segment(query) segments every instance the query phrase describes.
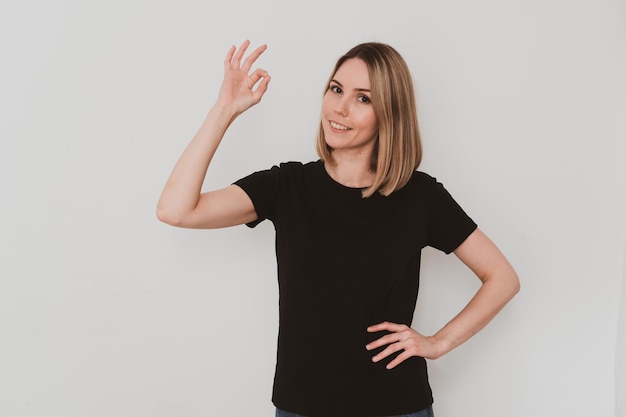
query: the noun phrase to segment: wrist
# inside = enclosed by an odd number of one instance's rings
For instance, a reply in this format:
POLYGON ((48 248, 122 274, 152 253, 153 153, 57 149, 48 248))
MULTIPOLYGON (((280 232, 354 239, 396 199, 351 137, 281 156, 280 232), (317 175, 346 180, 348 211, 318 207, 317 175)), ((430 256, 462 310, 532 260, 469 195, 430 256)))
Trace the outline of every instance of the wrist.
POLYGON ((446 354, 451 351, 454 347, 453 343, 441 334, 438 333, 434 335, 427 338, 434 344, 436 353, 436 359, 446 354))
POLYGON ((211 108, 207 117, 211 117, 215 120, 218 120, 224 123, 228 126, 241 114, 234 106, 225 104, 219 101, 217 101, 211 108))

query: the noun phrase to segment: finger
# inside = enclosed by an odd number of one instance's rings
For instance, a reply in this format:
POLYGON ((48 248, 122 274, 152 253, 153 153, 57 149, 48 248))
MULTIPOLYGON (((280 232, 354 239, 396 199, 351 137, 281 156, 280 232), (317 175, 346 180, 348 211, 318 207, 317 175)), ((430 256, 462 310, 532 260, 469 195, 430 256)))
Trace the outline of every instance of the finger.
POLYGON ((369 326, 367 329, 368 332, 376 332, 386 330, 394 332, 405 330, 408 326, 391 322, 383 322, 375 325, 369 326))
POLYGON ((404 347, 403 343, 398 342, 390 345, 384 350, 378 354, 372 357, 372 362, 377 362, 388 357, 389 356, 403 349, 404 347))
POLYGON ((242 69, 243 71, 248 72, 254 63, 263 52, 267 49, 267 45, 263 44, 255 49, 246 59, 243 64, 242 69))
POLYGON ((252 89, 256 83, 257 85, 256 89, 252 90, 252 95, 257 103, 258 103, 266 91, 270 78, 271 78, 267 72, 259 69, 254 72, 250 77, 250 88, 252 89))
POLYGON ((241 60, 245 52, 250 44, 250 42, 251 41, 247 40, 242 43, 240 47, 235 54, 233 59, 231 63, 233 66, 239 68, 240 66, 241 60))
POLYGON ((405 351, 399 354, 399 355, 386 365, 386 369, 392 369, 397 366, 404 361, 409 358, 413 355, 405 350, 405 351))
POLYGON ((397 333, 392 333, 384 336, 366 345, 366 349, 368 350, 372 350, 382 346, 391 344, 400 341, 401 339, 400 335, 397 333))
POLYGON ((267 71, 266 71, 262 69, 257 69, 249 76, 252 83, 251 82, 251 87, 255 85, 260 80, 268 75, 267 71))
POLYGON ((268 85, 271 79, 270 75, 265 75, 262 79, 257 88, 254 92, 255 100, 260 101, 262 97, 265 93, 267 91, 268 85))
POLYGON ((231 63, 235 52, 236 51, 236 47, 234 45, 232 46, 231 46, 224 60, 224 65, 225 69, 231 68, 230 67, 231 63))

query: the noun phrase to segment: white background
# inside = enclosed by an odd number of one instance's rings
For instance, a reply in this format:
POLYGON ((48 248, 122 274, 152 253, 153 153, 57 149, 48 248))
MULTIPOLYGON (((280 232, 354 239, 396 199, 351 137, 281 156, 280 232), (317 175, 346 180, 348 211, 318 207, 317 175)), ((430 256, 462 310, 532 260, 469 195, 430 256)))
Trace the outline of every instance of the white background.
MULTIPOLYGON (((277 326, 277 290, 272 226, 268 221, 252 231, 243 226, 215 231, 181 230, 157 222, 154 212, 159 193, 180 152, 193 135, 216 96, 222 78, 222 60, 230 45, 247 39, 270 46, 258 64, 273 74, 270 88, 262 103, 241 117, 229 131, 210 171, 207 188, 221 187, 249 173, 285 160, 315 160, 314 143, 323 85, 336 59, 356 43, 373 40, 390 43, 403 54, 414 74, 425 153, 422 169, 437 177, 510 258, 522 280, 522 292, 482 333, 445 357, 429 363, 437 417, 626 416, 626 303, 625 299, 626 218, 626 3, 614 0, 449 1, 242 1, 236 2, 127 0, 123 1, 34 0, 0 5, 0 416, 119 417, 272 416, 271 394, 277 326)), ((436 331, 468 301, 479 282, 453 257, 428 249, 424 251, 423 282, 414 327, 427 333, 436 331)))

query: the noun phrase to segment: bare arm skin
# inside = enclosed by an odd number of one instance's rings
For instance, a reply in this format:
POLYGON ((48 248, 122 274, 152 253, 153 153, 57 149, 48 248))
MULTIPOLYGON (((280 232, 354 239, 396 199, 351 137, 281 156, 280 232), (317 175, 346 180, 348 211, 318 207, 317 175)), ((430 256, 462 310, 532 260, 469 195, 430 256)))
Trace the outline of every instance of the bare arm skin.
POLYGON ((238 50, 233 46, 229 51, 224 61, 224 79, 216 102, 209 112, 201 126, 178 160, 163 190, 157 206, 157 218, 161 221, 174 226, 190 228, 220 228, 249 222, 258 218, 253 205, 245 192, 234 184, 219 190, 201 193, 202 184, 212 159, 228 127, 238 116, 261 100, 267 89, 271 77, 265 70, 259 69, 250 72, 252 65, 265 50, 267 45, 258 46, 244 61, 243 57, 250 43, 246 40, 238 50))
POLYGON ((439 358, 466 341, 491 321, 497 314, 514 296, 519 290, 520 286, 518 277, 511 265, 492 241, 478 228, 454 251, 455 255, 476 274, 482 282, 482 286, 462 311, 433 336, 424 336, 406 325, 387 322, 380 323, 369 327, 368 332, 388 331, 392 332, 365 346, 369 350, 384 346, 388 346, 372 359, 375 363, 398 351, 403 351, 386 366, 389 370, 413 355, 433 359, 439 358))

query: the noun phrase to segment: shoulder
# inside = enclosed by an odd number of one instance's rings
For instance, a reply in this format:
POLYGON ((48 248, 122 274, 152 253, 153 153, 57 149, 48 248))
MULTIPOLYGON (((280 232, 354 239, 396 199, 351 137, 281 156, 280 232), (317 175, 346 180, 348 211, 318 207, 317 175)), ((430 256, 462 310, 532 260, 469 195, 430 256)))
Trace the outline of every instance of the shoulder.
POLYGON ((432 189, 435 185, 439 184, 437 178, 425 172, 421 171, 414 171, 412 175, 410 180, 405 187, 406 188, 414 191, 419 190, 423 192, 432 189))
POLYGON ((421 171, 414 171, 413 175, 412 176, 411 181, 415 181, 419 182, 426 183, 436 182, 436 178, 425 172, 421 171))
POLYGON ((263 169, 255 171, 248 175, 246 178, 251 177, 266 177, 273 178, 281 176, 288 176, 290 175, 308 171, 313 169, 317 162, 312 162, 304 163, 296 161, 287 161, 278 163, 268 168, 263 169))
POLYGON ((291 187, 299 183, 308 178, 320 176, 315 174, 319 171, 320 164, 316 161, 306 163, 295 161, 286 161, 274 165, 269 168, 254 172, 234 183, 243 186, 249 183, 264 184, 268 186, 291 187))
POLYGON ((290 161, 282 162, 273 168, 277 168, 282 171, 291 172, 304 172, 317 169, 322 161, 318 160, 316 161, 311 161, 306 163, 298 161, 290 161))
POLYGON ((397 193, 402 194, 409 198, 417 199, 423 203, 430 205, 435 204, 443 199, 445 200, 451 198, 446 188, 438 178, 432 175, 422 171, 414 171, 410 180, 402 189, 397 191, 397 193))
POLYGON ((276 165, 271 169, 277 177, 287 181, 298 179, 303 179, 313 177, 317 177, 320 170, 323 165, 321 165, 321 161, 316 161, 305 162, 293 161, 282 162, 276 165))

